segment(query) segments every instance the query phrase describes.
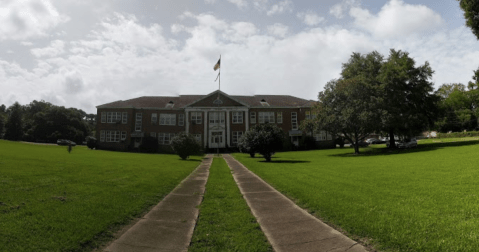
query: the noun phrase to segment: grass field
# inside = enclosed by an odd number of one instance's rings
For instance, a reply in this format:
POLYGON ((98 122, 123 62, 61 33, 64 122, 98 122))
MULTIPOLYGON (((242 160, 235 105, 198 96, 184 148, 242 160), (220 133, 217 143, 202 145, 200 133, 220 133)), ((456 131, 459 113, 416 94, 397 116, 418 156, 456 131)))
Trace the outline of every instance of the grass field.
POLYGON ((247 155, 239 154, 233 156, 280 191, 292 198, 328 223, 341 228, 354 238, 370 242, 378 249, 386 251, 476 251, 479 246, 479 141, 436 143, 420 143, 418 148, 410 150, 389 151, 381 148, 360 149, 364 154, 354 156, 352 148, 296 152, 277 153, 270 163, 265 163, 261 157, 251 158, 247 155))
POLYGON ((90 251, 99 244, 111 238, 111 234, 124 224, 148 210, 150 206, 155 205, 166 195, 200 163, 200 156, 188 161, 181 161, 177 155, 156 155, 88 150, 85 146, 74 147, 70 155, 65 146, 55 146, 37 145, 5 141, 0 140, 0 251, 90 251))
POLYGON ((199 219, 196 226, 189 251, 195 252, 200 251, 273 251, 271 246, 264 235, 241 194, 233 178, 230 170, 225 161, 221 158, 215 158, 210 169, 210 173, 206 187, 206 192, 202 203, 200 209, 199 219))

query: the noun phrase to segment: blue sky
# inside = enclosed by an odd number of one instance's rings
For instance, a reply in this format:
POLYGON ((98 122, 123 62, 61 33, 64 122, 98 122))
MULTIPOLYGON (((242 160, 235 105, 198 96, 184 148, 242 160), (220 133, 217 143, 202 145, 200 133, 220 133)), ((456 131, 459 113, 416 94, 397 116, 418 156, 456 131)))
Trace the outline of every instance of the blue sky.
POLYGON ((144 0, 140 1, 110 0, 95 1, 91 0, 2 0, 0 6, 0 104, 10 105, 17 101, 23 104, 36 100, 44 100, 62 106, 79 108, 91 113, 96 113, 95 106, 118 100, 124 100, 141 96, 166 96, 188 94, 207 94, 219 88, 213 66, 222 54, 221 90, 232 95, 274 94, 295 96, 314 100, 327 82, 338 77, 342 66, 353 52, 368 53, 375 50, 387 56, 390 49, 407 51, 421 66, 427 60, 435 72, 433 79, 436 88, 445 83, 467 83, 479 65, 479 42, 466 26, 458 1, 448 0, 392 0, 388 1, 332 0, 304 1, 280 0, 144 0))

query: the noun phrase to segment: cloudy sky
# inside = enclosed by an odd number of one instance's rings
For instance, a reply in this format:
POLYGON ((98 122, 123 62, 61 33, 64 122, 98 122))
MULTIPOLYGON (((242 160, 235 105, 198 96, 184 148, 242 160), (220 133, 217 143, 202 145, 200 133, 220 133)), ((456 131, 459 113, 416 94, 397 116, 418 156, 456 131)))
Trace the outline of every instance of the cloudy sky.
POLYGON ((172 96, 190 94, 207 94, 219 88, 213 66, 222 55, 221 90, 232 95, 274 94, 295 96, 314 100, 329 80, 339 77, 342 63, 346 62, 353 52, 368 53, 375 50, 387 56, 391 48, 409 52, 418 65, 428 61, 435 72, 433 79, 436 88, 445 83, 459 82, 467 84, 479 64, 479 42, 467 27, 457 1, 451 0, 316 0, 145 0, 139 1, 110 0, 0 0, 0 104, 10 105, 17 101, 24 105, 34 100, 44 100, 60 106, 80 108, 89 113, 96 113, 96 106, 118 100, 124 100, 142 96, 172 96))

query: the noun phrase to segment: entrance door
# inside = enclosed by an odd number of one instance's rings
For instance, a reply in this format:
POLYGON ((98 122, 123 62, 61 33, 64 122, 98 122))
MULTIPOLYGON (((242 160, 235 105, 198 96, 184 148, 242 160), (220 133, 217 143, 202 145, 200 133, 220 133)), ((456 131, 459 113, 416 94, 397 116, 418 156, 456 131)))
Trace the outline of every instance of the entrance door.
POLYGON ((209 144, 209 148, 224 148, 225 146, 224 135, 224 131, 210 131, 209 144))

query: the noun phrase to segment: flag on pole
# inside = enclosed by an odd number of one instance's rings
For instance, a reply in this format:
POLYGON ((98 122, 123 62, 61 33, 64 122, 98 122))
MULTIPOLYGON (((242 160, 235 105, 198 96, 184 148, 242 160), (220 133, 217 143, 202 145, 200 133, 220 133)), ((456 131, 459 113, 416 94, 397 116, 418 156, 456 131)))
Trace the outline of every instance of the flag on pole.
POLYGON ((214 68, 215 71, 220 68, 220 65, 221 57, 215 65, 214 68))

